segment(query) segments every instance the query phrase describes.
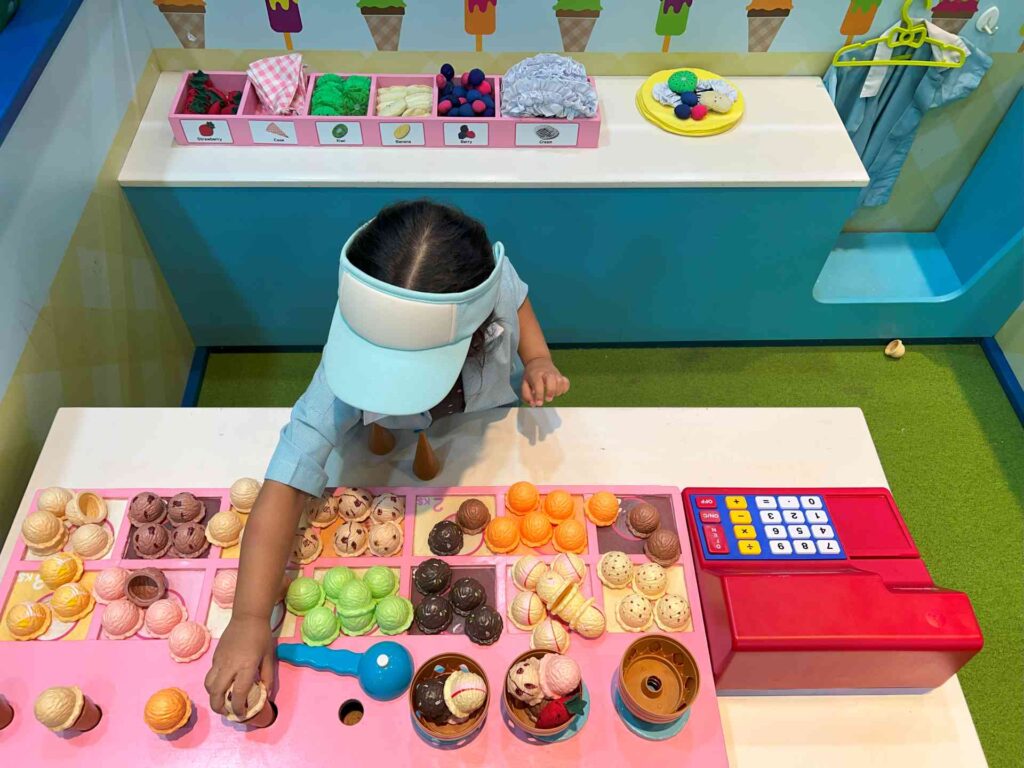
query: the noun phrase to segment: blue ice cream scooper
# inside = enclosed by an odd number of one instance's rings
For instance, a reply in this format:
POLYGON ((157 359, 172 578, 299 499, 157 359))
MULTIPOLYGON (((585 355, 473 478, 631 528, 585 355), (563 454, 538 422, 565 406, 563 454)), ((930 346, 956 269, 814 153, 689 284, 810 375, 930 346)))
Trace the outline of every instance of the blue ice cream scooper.
POLYGON ((301 644, 282 644, 277 647, 277 658, 287 663, 346 676, 355 676, 364 692, 373 699, 384 701, 396 698, 409 688, 413 674, 412 656, 404 646, 392 641, 382 641, 371 646, 363 653, 325 647, 312 647, 301 644))

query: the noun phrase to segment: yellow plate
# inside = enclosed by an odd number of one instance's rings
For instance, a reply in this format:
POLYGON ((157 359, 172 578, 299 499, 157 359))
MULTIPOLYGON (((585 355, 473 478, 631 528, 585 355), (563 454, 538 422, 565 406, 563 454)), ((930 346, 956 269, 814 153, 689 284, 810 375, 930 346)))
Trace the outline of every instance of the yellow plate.
POLYGON ((640 88, 636 97, 637 108, 647 120, 663 130, 683 136, 707 136, 719 134, 732 128, 742 117, 745 107, 744 96, 734 84, 726 80, 737 91, 737 99, 732 109, 726 114, 709 111, 705 119, 699 121, 691 120, 681 120, 675 117, 673 108, 663 105, 653 97, 653 88, 658 83, 667 81, 669 76, 680 69, 687 69, 695 73, 699 79, 725 79, 714 73, 699 68, 687 67, 660 71, 651 76, 640 88))

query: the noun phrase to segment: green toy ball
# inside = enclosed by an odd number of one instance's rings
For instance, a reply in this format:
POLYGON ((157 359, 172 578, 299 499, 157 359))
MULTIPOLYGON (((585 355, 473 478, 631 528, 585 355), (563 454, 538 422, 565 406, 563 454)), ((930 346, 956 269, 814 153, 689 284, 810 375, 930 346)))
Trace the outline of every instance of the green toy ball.
POLYGON ((406 631, 410 626, 413 620, 414 611, 412 603, 407 598, 397 595, 390 595, 382 599, 376 606, 376 622, 383 635, 395 635, 406 631))
POLYGON ((304 618, 301 628, 301 635, 303 642, 310 646, 323 646, 331 644, 340 634, 338 618, 331 609, 325 606, 318 606, 308 611, 304 618))
POLYGON ((392 594, 397 590, 398 584, 394 571, 390 568, 383 566, 371 566, 363 575, 363 582, 368 588, 371 594, 375 600, 380 600, 392 594))
POLYGON ((680 70, 673 73, 668 80, 668 86, 674 93, 679 94, 687 92, 691 92, 696 89, 698 80, 696 74, 688 70, 680 70))
POLYGON ((285 601, 287 610, 295 615, 304 616, 311 610, 323 604, 325 596, 322 586, 315 579, 308 577, 298 577, 288 587, 285 601))
POLYGON ((361 615, 369 611, 372 616, 374 604, 373 596, 368 587, 361 581, 354 579, 343 585, 335 602, 339 614, 343 617, 353 617, 361 615))
POLYGON ((336 566, 325 572, 322 578, 323 587, 327 598, 332 602, 336 603, 342 589, 344 585, 357 578, 355 572, 345 566, 336 566))

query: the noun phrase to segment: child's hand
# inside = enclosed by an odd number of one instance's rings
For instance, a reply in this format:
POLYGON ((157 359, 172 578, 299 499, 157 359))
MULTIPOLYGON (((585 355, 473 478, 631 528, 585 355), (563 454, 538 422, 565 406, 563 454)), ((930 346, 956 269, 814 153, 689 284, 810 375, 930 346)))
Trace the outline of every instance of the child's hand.
POLYGON ((550 402, 556 397, 565 394, 570 389, 570 381, 562 375, 549 357, 539 357, 531 360, 525 365, 521 391, 523 401, 532 406, 543 406, 546 402, 550 402))
POLYGON ((210 698, 211 709, 218 714, 227 715, 226 692, 232 691, 232 704, 236 715, 244 715, 246 698, 253 684, 260 680, 269 688, 273 686, 274 676, 275 645, 268 620, 261 618, 249 618, 237 616, 232 618, 220 639, 214 655, 212 667, 205 680, 205 686, 210 698))

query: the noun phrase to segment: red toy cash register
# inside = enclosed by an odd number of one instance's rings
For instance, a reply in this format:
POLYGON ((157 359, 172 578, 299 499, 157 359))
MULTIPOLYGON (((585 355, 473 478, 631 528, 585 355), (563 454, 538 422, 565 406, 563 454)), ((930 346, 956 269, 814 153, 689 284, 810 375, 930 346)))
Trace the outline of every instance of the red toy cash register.
POLYGON ((749 489, 689 488, 683 494, 717 689, 721 692, 784 690, 818 692, 869 690, 922 691, 941 685, 982 648, 983 637, 967 595, 935 586, 888 490, 881 488, 843 489, 749 489))

